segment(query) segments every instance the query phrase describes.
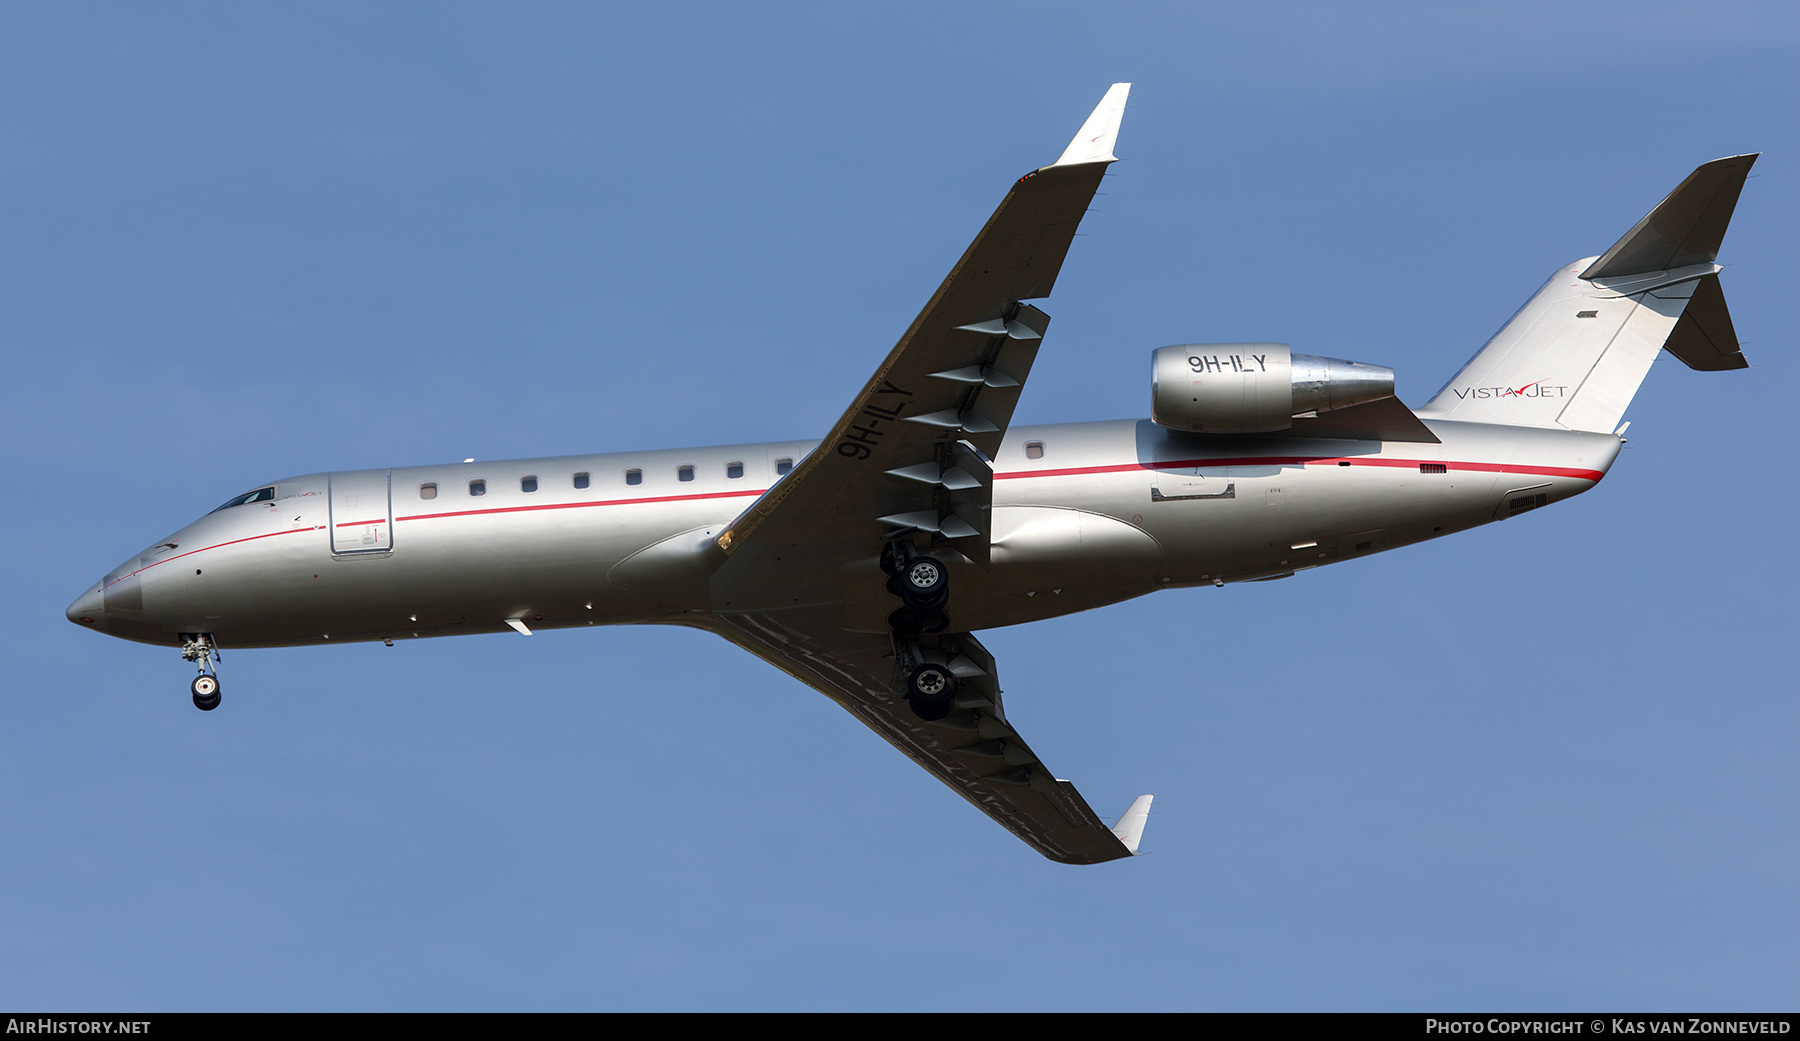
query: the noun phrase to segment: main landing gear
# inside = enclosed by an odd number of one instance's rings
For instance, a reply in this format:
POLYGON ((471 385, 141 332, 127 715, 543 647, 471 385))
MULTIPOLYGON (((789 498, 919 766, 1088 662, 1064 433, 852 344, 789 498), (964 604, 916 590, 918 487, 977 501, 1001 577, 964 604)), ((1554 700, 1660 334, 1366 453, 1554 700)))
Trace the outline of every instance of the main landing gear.
POLYGON ((943 720, 955 707, 956 679, 947 666, 926 662, 913 667, 909 672, 906 695, 909 706, 916 717, 926 721, 943 720))
POLYGON ((949 624, 944 609, 949 597, 948 571, 939 559, 918 553, 909 540, 898 539, 888 542, 881 557, 881 567, 888 575, 887 590, 901 599, 903 605, 889 616, 897 667, 896 683, 915 716, 928 722, 943 719, 955 708, 956 678, 946 665, 929 661, 920 645, 920 636, 942 632, 949 624))
POLYGON ((908 541, 896 540, 888 543, 881 556, 881 568, 888 574, 887 591, 901 599, 903 606, 889 616, 889 625, 898 634, 915 637, 920 634, 942 632, 948 622, 943 609, 949 598, 948 571, 938 558, 918 553, 908 541))
POLYGON ((184 660, 196 662, 199 673, 191 684, 192 699, 196 708, 202 711, 213 711, 221 702, 220 685, 215 664, 221 659, 217 647, 210 634, 183 634, 182 656, 184 660))

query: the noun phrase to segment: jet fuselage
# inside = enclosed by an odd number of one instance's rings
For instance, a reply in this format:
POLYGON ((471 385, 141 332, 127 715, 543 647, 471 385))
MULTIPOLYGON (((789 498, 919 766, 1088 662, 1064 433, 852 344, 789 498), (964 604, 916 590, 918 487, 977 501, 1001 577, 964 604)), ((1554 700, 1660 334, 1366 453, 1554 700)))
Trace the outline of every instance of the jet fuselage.
MULTIPOLYGON (((654 552, 654 546, 704 546, 816 444, 797 442, 453 464, 303 475, 273 482, 271 497, 210 512, 112 570, 68 609, 72 622, 148 644, 181 644, 182 634, 207 633, 222 647, 272 646, 508 631, 510 621, 531 629, 641 622, 704 624, 708 614, 733 610, 710 593, 700 552, 654 552)), ((1127 420, 1012 428, 994 462, 993 555, 989 569, 947 558, 957 593, 949 611, 955 631, 976 630, 1058 616, 1172 587, 1267 579, 1467 529, 1586 491, 1606 473, 1623 443, 1615 435, 1447 421, 1428 422, 1441 444, 1185 434, 1127 420)), ((872 563, 840 573, 835 584, 844 628, 884 633, 891 602, 872 563)))

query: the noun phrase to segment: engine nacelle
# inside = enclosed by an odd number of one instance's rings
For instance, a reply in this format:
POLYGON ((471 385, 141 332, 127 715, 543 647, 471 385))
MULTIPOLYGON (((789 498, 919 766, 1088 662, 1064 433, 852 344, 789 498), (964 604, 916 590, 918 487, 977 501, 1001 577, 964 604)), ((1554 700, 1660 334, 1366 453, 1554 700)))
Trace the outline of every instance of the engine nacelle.
POLYGON ((1342 360, 1291 353, 1287 344, 1271 343, 1179 344, 1154 351, 1152 421, 1163 427, 1190 432, 1223 433, 1271 432, 1290 428, 1293 419, 1393 396, 1394 374, 1391 368, 1342 360))

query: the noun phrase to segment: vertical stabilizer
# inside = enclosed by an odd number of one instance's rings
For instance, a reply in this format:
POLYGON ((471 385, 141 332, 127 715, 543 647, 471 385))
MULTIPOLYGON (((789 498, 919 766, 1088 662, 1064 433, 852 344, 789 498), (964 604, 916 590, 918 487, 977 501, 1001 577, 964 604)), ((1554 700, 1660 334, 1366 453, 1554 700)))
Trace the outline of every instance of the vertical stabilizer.
POLYGON ((1755 155, 1718 159, 1699 168, 1606 252, 1560 269, 1418 414, 1423 417, 1604 432, 1615 429, 1653 361, 1665 346, 1694 369, 1715 370, 1745 367, 1713 263, 1755 155))

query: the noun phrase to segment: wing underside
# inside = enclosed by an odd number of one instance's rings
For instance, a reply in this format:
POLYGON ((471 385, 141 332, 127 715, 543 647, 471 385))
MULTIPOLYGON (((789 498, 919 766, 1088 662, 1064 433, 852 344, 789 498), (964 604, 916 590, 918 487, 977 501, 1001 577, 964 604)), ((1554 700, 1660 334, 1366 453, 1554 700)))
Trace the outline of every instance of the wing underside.
POLYGON ((964 634, 940 636, 935 650, 958 675, 958 708, 943 720, 927 723, 914 717, 903 698, 893 691, 894 652, 887 636, 839 631, 824 608, 735 614, 723 617, 714 631, 827 695, 875 732, 1044 856, 1066 864, 1094 864, 1133 855, 1137 833, 1127 834, 1131 846, 1099 819, 1070 781, 1055 779, 1008 721, 1003 710, 993 659, 974 637, 964 634))

